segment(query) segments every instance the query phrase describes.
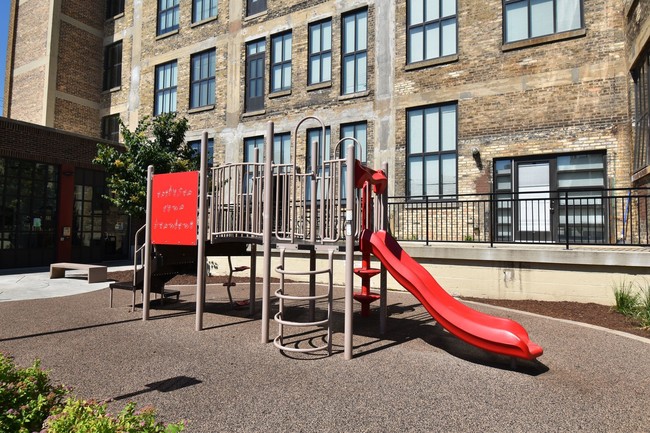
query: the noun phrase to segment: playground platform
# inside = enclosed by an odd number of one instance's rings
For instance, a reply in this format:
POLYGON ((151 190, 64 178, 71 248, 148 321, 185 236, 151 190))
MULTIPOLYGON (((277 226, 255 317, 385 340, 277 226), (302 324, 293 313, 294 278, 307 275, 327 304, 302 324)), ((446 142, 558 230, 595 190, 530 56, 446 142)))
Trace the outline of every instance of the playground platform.
MULTIPOLYGON (((281 354, 272 344, 259 344, 259 317, 247 318, 247 311, 231 309, 225 288, 208 288, 203 332, 194 332, 194 287, 182 288, 180 301, 151 309, 151 320, 143 322, 139 311, 129 312, 129 294, 116 294, 114 309, 108 308, 108 287, 70 296, 0 303, 0 351, 11 353, 22 366, 39 357, 55 381, 73 387, 78 397, 112 399, 112 411, 130 401, 154 405, 166 421, 189 420, 188 432, 318 431, 323 432, 420 432, 424 431, 483 432, 569 432, 573 431, 610 432, 647 431, 649 423, 650 387, 650 340, 518 312, 473 304, 474 309, 520 321, 545 350, 538 363, 522 361, 514 372, 508 361, 467 345, 441 329, 416 299, 408 293, 388 293, 389 317, 386 335, 379 336, 376 312, 366 320, 359 316, 360 305, 355 304, 354 360, 343 359, 343 291, 336 287, 334 297, 333 356, 281 354)), ((320 338, 318 332, 299 338, 320 338)))

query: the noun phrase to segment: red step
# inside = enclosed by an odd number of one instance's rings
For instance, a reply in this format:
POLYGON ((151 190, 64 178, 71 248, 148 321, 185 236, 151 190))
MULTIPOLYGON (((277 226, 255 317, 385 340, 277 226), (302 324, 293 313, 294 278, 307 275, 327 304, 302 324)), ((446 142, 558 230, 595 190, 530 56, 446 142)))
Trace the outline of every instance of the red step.
POLYGON ((370 278, 375 276, 379 274, 382 270, 375 268, 367 268, 369 269, 361 268, 355 268, 354 271, 355 274, 361 277, 366 277, 370 278))

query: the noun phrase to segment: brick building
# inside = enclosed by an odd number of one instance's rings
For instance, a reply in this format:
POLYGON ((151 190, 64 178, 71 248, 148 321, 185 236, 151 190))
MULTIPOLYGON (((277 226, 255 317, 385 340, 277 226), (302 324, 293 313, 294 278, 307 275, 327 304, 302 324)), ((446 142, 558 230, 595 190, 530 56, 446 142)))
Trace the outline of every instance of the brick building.
POLYGON ((91 163, 98 141, 107 142, 11 119, 0 118, 0 269, 48 265, 57 261, 95 262, 129 258, 130 219, 107 204, 102 198, 106 190, 103 170, 91 163))
POLYGON ((407 203, 432 202, 434 207, 403 206, 392 226, 399 237, 417 239, 441 229, 428 219, 464 227, 453 240, 474 240, 539 241, 616 242, 625 211, 584 209, 575 218, 576 203, 592 203, 593 191, 647 184, 648 139, 650 23, 646 0, 396 0, 334 1, 102 0, 13 1, 5 107, 5 116, 91 136, 118 139, 117 117, 132 127, 141 118, 173 110, 190 119, 189 141, 197 140, 205 129, 213 142, 215 163, 250 159, 270 119, 275 122, 279 158, 305 164, 307 143, 319 137, 316 130, 300 131, 296 156, 288 140, 293 127, 305 115, 318 115, 327 126, 331 153, 341 137, 353 136, 363 143, 358 156, 373 165, 388 161, 390 169, 389 194, 407 203), (459 215, 453 202, 462 197, 486 198, 491 193, 505 199, 517 196, 531 197, 531 204, 510 204, 490 214, 459 215), (554 212, 554 190, 573 197, 573 205, 554 212), (601 220, 594 232, 579 230, 578 224, 601 220))

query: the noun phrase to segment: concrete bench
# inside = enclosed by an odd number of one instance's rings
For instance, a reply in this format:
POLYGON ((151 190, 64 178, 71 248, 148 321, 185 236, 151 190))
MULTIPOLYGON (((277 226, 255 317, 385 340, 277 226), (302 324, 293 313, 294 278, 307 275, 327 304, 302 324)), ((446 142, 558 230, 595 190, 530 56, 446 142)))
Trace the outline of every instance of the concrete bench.
POLYGON ((100 265, 69 263, 55 263, 50 265, 50 279, 59 278, 65 278, 65 270, 81 270, 87 272, 88 283, 104 282, 107 281, 107 267, 100 265))

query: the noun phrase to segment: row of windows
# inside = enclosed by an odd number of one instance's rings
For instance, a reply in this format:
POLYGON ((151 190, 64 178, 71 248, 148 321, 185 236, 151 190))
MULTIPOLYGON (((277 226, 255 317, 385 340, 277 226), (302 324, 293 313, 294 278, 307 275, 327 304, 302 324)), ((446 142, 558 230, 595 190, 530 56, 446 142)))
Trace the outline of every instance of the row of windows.
MULTIPOLYGON (((456 54, 457 50, 457 0, 407 0, 407 64, 415 63, 456 54)), ((582 0, 504 0, 504 26, 506 43, 576 29, 582 26, 582 0)), ((368 11, 364 9, 342 15, 341 27, 341 95, 367 91, 368 11)), ((332 19, 308 24, 308 85, 332 82, 332 19)), ((266 39, 260 39, 246 44, 246 79, 245 110, 249 112, 264 109, 266 39)), ((270 72, 269 92, 273 93, 291 90, 292 83, 292 31, 271 35, 270 72)), ((214 104, 215 76, 215 54, 213 50, 191 58, 190 109, 214 104)), ((177 63, 174 61, 156 68, 155 114, 176 110, 177 63)), ((108 90, 121 86, 122 41, 105 46, 103 90, 108 90)), ((170 31, 178 28, 179 0, 159 0, 159 31, 170 31)), ((193 0, 193 19, 202 20, 216 14, 217 0, 193 0)))
MULTIPOLYGON (((432 59, 456 53, 457 25, 457 0, 407 0, 407 7, 408 63, 432 59)), ((504 43, 513 42, 583 28, 582 0, 503 0, 504 34, 504 43)), ((157 34, 161 35, 178 29, 180 22, 180 0, 158 0, 157 34)), ((192 24, 217 16, 218 0, 192 0, 192 24)), ((111 18, 124 13, 124 0, 106 0, 106 19, 111 18)), ((248 16, 263 12, 267 9, 266 0, 246 0, 246 12, 248 16)))

